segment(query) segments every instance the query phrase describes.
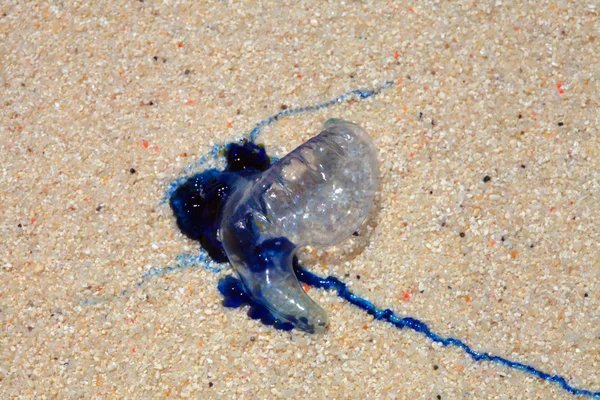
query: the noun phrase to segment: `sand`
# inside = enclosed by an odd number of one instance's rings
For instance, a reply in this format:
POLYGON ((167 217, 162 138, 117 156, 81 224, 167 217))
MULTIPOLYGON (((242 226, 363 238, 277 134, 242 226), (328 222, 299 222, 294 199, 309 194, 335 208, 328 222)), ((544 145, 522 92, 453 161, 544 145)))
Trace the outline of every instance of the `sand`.
POLYGON ((281 156, 320 131, 323 122, 332 116, 356 122, 372 134, 379 153, 381 183, 377 210, 357 236, 335 249, 306 249, 301 258, 306 268, 323 276, 334 275, 345 281, 353 292, 400 316, 418 318, 440 336, 458 338, 473 348, 564 377, 573 388, 600 393, 600 36, 600 6, 596 1, 394 2, 375 1, 317 2, 94 1, 35 2, 7 0, 0 4, 0 299, 0 398, 127 398, 496 399, 560 399, 573 397, 564 387, 497 363, 475 361, 459 348, 439 346, 422 334, 378 321, 328 291, 311 288, 308 293, 328 311, 331 327, 322 335, 278 331, 247 318, 244 310, 223 308, 217 282, 233 271, 227 266, 204 262, 198 244, 180 235, 165 196, 174 181, 222 161, 199 162, 212 148, 247 136, 257 123, 281 111, 323 103, 354 89, 375 90, 391 79, 393 84, 366 100, 357 95, 328 108, 281 118, 262 129, 258 139, 272 155, 281 156))

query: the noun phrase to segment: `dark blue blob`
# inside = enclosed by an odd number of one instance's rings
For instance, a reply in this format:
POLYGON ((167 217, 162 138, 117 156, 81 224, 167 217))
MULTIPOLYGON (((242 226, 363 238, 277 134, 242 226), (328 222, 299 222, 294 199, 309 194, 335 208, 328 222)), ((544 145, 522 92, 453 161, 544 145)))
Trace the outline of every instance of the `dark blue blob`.
POLYGON ((233 182, 234 176, 212 169, 193 176, 180 186, 173 194, 170 200, 170 205, 175 215, 179 227, 184 234, 190 238, 199 241, 202 246, 213 260, 220 263, 228 261, 223 248, 218 238, 217 234, 223 207, 231 191, 230 186, 233 182))
POLYGON ((227 276, 219 282, 218 289, 224 297, 223 303, 226 307, 233 308, 237 308, 245 304, 250 303, 250 296, 247 295, 240 280, 235 278, 231 276, 227 276))
POLYGON ((245 173, 253 173, 265 171, 270 165, 270 160, 266 153, 264 147, 255 144, 244 140, 241 144, 232 143, 227 146, 227 166, 226 171, 231 172, 237 172, 248 171, 245 173))
POLYGON ((226 147, 227 166, 224 172, 213 169, 194 175, 177 188, 170 199, 170 205, 175 215, 178 226, 183 233, 190 238, 198 241, 214 261, 220 263, 228 261, 222 245, 217 235, 221 221, 223 208, 232 191, 232 186, 239 177, 246 177, 263 171, 269 168, 270 160, 263 147, 250 142, 246 141, 239 144, 232 143, 226 147))
POLYGON ((269 312, 269 313, 265 315, 261 318, 261 322, 265 325, 270 326, 275 324, 280 321, 275 318, 274 315, 269 312))
POLYGON ((277 322, 273 325, 276 329, 285 331, 289 331, 293 330, 294 326, 292 323, 286 322, 277 322))
POLYGON ((247 315, 252 319, 262 319, 269 316, 270 312, 266 308, 261 305, 251 305, 249 309, 247 315))

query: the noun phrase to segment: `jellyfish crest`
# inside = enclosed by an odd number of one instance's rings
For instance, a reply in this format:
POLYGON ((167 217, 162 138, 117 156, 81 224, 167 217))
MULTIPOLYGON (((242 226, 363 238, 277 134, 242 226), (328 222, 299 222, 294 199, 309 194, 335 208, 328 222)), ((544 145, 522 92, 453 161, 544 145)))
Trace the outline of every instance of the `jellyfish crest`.
POLYGON ((220 229, 221 240, 226 254, 249 294, 278 318, 309 332, 318 332, 324 330, 328 322, 325 311, 308 297, 295 276, 292 264, 293 257, 298 248, 308 245, 321 246, 330 246, 340 242, 357 230, 366 217, 372 205, 377 185, 378 168, 375 147, 369 135, 359 126, 345 121, 333 120, 326 123, 324 131, 306 142, 281 159, 267 170, 253 177, 245 177, 225 204, 220 229))

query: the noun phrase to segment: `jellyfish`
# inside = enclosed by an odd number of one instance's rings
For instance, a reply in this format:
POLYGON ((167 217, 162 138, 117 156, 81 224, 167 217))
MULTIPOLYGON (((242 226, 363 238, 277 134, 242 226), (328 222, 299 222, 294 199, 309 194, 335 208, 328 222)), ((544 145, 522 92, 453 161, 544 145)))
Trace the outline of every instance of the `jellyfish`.
POLYGON ((333 119, 326 122, 324 130, 298 147, 264 171, 253 174, 239 174, 231 185, 229 194, 223 207, 218 236, 226 256, 252 300, 268 309, 276 318, 311 333, 321 333, 328 325, 326 312, 304 292, 293 270, 293 259, 297 251, 304 246, 329 247, 341 242, 357 230, 366 218, 372 205, 377 186, 378 163, 374 144, 367 132, 357 125, 346 121, 333 119))

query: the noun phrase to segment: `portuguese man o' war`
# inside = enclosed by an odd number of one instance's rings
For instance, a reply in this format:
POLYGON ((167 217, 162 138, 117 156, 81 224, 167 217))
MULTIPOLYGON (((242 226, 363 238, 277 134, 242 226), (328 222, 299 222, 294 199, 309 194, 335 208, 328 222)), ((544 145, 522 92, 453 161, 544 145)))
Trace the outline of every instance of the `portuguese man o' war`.
POLYGON ((339 243, 357 230, 368 214, 376 190, 378 168, 375 147, 369 135, 357 125, 339 120, 331 120, 326 123, 324 131, 297 148, 259 175, 239 179, 224 208, 220 230, 220 237, 227 256, 240 278, 248 294, 257 302, 265 307, 277 318, 308 332, 320 332, 328 326, 326 312, 308 296, 298 281, 292 267, 292 260, 298 248, 306 245, 329 246, 339 243))
POLYGON ((295 327, 313 333, 321 332, 327 328, 327 313, 307 295, 297 279, 293 265, 296 251, 303 246, 332 246, 344 240, 359 228, 371 208, 377 187, 378 166, 375 147, 369 135, 362 128, 352 123, 334 119, 326 121, 324 131, 307 141, 271 166, 264 150, 251 143, 244 145, 230 145, 227 155, 228 166, 224 172, 210 170, 191 178, 177 189, 170 201, 179 226, 186 235, 199 241, 215 261, 229 261, 240 279, 244 293, 258 308, 263 307, 279 327, 295 327))

